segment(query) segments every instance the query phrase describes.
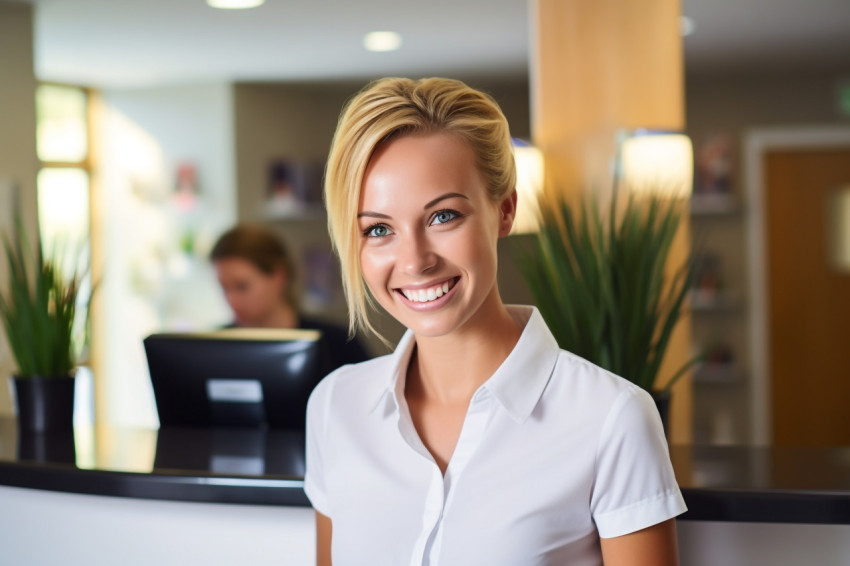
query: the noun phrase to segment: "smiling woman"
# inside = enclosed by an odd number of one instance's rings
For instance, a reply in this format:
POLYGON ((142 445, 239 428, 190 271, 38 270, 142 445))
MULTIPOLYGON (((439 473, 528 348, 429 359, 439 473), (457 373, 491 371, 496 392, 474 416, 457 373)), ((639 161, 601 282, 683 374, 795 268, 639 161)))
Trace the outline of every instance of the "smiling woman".
MULTIPOLYGON (((371 159, 365 175, 358 216, 363 237, 360 259, 364 280, 377 302, 398 321, 421 336, 442 335, 476 322, 475 317, 497 312, 491 308, 481 309, 482 304, 499 302, 495 283, 497 259, 495 241, 509 231, 513 218, 515 202, 510 195, 497 206, 488 198, 485 185, 475 166, 475 157, 470 145, 452 134, 406 135, 393 143, 380 146, 371 159)), ((502 313, 508 336, 515 327, 506 313, 502 313)))
POLYGON ((457 81, 445 79, 384 79, 369 86, 350 102, 340 120, 328 164, 325 190, 331 235, 341 258, 352 327, 370 328, 368 308, 376 302, 409 329, 392 355, 341 368, 319 383, 308 404, 306 492, 316 510, 318 564, 425 564, 552 565, 556 564, 658 566, 677 564, 674 517, 686 509, 673 474, 659 417, 649 396, 634 385, 560 349, 536 308, 504 306, 496 282, 498 240, 509 234, 516 214, 515 169, 507 122, 491 98, 457 81))

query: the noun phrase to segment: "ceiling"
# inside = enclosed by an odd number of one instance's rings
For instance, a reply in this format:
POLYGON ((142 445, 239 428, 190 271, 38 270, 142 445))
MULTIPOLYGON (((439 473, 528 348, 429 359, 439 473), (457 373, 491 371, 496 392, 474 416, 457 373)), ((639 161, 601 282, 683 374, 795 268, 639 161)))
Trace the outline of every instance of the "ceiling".
MULTIPOLYGON (((529 28, 526 0, 267 0, 264 6, 251 10, 225 11, 208 8, 203 0, 23 0, 35 5, 35 45, 36 73, 39 79, 101 87, 127 87, 210 81, 315 80, 362 79, 395 74, 418 75, 434 74, 491 77, 519 77, 527 75, 529 28), (405 38, 401 51, 372 54, 361 47, 363 34, 376 30, 395 30, 405 38)), ((683 12, 695 21, 696 32, 684 40, 688 73, 741 72, 822 68, 850 71, 850 0, 682 0, 683 12)))

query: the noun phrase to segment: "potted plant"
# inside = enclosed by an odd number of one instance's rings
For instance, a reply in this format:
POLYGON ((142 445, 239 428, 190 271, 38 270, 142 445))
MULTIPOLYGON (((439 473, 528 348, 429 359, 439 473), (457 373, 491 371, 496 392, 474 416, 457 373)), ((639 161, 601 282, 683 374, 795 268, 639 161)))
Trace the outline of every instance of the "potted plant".
POLYGON ((77 302, 82 277, 75 265, 70 275, 64 274, 58 253, 46 257, 40 241, 35 251, 30 247, 19 216, 16 220, 17 237, 12 241, 4 234, 3 241, 8 278, 6 285, 0 285, 0 314, 11 350, 17 363, 17 373, 13 376, 20 430, 43 432, 59 430, 70 430, 73 426, 75 356, 74 324, 78 315, 77 302))
POLYGON ((607 213, 603 216, 597 202, 584 200, 577 208, 563 202, 542 204, 540 228, 534 251, 523 256, 523 273, 540 311, 561 347, 635 383, 652 394, 666 423, 670 389, 701 356, 688 361, 662 387, 658 386, 658 373, 672 333, 685 308, 695 271, 694 255, 689 255, 670 278, 665 276, 670 249, 681 221, 682 203, 656 195, 638 200, 630 195, 622 207, 616 190, 607 213))

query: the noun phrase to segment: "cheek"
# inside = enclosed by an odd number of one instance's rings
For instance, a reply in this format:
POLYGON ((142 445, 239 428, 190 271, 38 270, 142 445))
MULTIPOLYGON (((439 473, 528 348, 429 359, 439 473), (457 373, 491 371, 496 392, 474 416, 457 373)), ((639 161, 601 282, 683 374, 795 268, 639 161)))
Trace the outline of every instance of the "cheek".
POLYGON ((231 292, 228 297, 231 302, 239 305, 243 305, 250 296, 250 294, 247 290, 240 289, 231 292))
POLYGON ((442 247, 442 254, 458 265, 465 265, 475 272, 488 277, 490 270, 495 270, 497 252, 496 245, 496 238, 487 231, 479 227, 475 227, 467 232, 446 240, 442 247))
POLYGON ((360 252, 360 266, 362 275, 367 285, 374 295, 376 289, 385 288, 386 278, 391 268, 392 262, 392 257, 388 250, 384 249, 372 248, 363 246, 360 252))
POLYGON ((254 296, 262 300, 266 303, 275 302, 282 296, 282 294, 277 286, 270 282, 269 282, 256 290, 254 296))

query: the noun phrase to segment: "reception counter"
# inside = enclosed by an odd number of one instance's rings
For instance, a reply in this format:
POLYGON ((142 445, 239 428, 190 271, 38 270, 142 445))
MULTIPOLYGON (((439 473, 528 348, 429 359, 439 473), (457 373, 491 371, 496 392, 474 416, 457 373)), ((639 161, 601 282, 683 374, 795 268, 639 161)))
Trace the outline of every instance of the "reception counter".
MULTIPOLYGON (((309 506, 303 491, 304 441, 302 433, 282 430, 212 429, 129 430, 105 427, 78 429, 74 433, 43 435, 20 435, 12 420, 0 420, 0 485, 84 494, 182 501, 270 505, 309 506)), ((672 446, 670 455, 689 510, 681 520, 832 524, 850 524, 850 448, 710 447, 672 446)))
MULTIPOLYGON (((249 509, 260 515, 268 514, 281 524, 297 524, 300 559, 294 562, 271 561, 267 563, 309 563, 312 550, 312 513, 303 491, 304 441, 302 433, 271 430, 210 429, 131 430, 105 427, 77 429, 74 433, 43 435, 19 434, 13 421, 0 419, 0 496, 28 508, 27 498, 72 497, 68 509, 75 509, 74 503, 112 501, 126 510, 128 505, 181 504, 190 512, 209 518, 217 511, 230 518, 249 509)), ((741 523, 787 524, 799 533, 800 524, 841 526, 837 536, 847 539, 850 522, 850 448, 707 447, 673 446, 670 453, 689 511, 680 517, 680 536, 701 538, 690 524, 731 523, 739 533, 741 523)), ((13 521, 0 507, 0 532, 4 532, 4 521, 13 521)), ((696 542, 680 539, 683 555, 696 542)), ((838 547, 830 552, 841 554, 846 550, 838 547)), ((175 528, 189 528, 183 523, 175 528)))

